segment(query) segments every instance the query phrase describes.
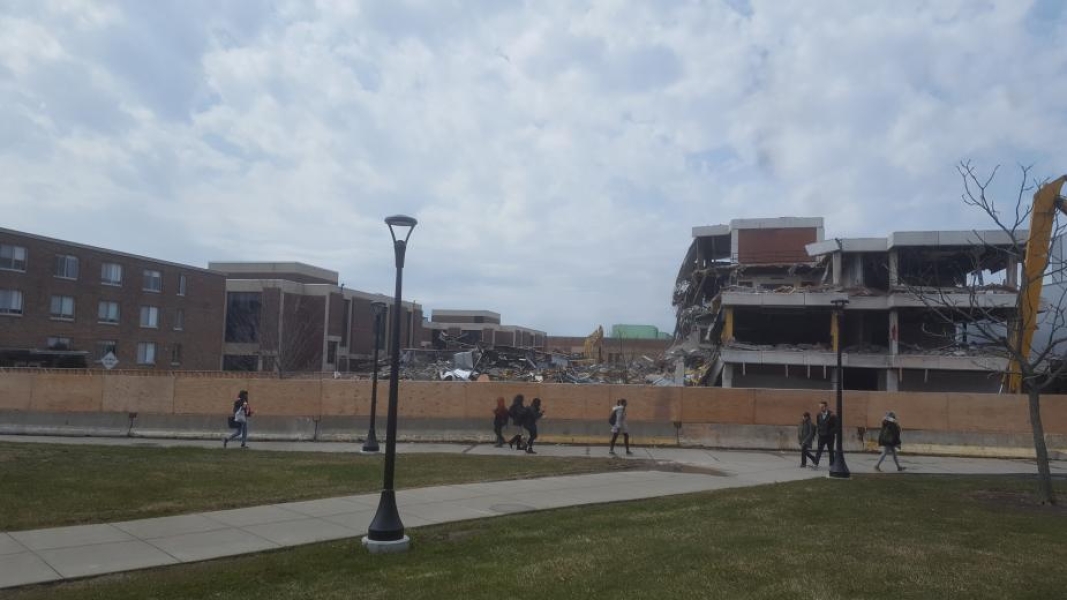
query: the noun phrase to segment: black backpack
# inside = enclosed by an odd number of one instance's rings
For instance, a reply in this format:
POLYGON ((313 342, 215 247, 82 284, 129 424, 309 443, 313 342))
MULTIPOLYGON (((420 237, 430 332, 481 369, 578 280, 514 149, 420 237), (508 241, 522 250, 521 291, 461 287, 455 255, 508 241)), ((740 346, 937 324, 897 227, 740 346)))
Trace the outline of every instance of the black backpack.
POLYGON ((609 424, 613 426, 616 424, 617 420, 618 411, 613 409, 612 410, 608 420, 609 424))

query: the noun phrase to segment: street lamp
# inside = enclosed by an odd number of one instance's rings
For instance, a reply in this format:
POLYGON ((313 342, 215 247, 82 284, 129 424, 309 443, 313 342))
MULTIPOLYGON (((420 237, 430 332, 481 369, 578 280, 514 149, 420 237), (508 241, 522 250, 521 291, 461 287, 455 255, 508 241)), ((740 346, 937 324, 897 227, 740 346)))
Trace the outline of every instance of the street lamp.
POLYGON ((836 436, 836 459, 830 468, 829 476, 833 478, 850 479, 850 472, 846 464, 843 449, 843 375, 842 358, 843 336, 843 320, 844 310, 849 301, 845 299, 837 299, 832 301, 837 335, 836 336, 837 369, 836 388, 837 419, 836 436))
POLYGON ((390 379, 385 463, 383 488, 376 513, 368 529, 368 535, 363 538, 363 544, 371 553, 400 552, 407 551, 411 539, 404 534, 404 528, 397 509, 394 486, 394 480, 397 428, 397 419, 400 347, 402 275, 407 241, 417 223, 416 219, 401 214, 385 218, 393 240, 396 266, 396 282, 393 312, 391 374, 390 379), (398 233, 403 234, 403 239, 398 239, 398 233))
POLYGON ((376 301, 371 304, 373 310, 374 320, 373 330, 374 334, 374 368, 372 376, 372 383, 370 417, 369 431, 362 449, 363 453, 377 453, 379 449, 375 431, 376 405, 378 382, 379 358, 379 351, 381 335, 381 323, 387 306, 385 302, 376 301))

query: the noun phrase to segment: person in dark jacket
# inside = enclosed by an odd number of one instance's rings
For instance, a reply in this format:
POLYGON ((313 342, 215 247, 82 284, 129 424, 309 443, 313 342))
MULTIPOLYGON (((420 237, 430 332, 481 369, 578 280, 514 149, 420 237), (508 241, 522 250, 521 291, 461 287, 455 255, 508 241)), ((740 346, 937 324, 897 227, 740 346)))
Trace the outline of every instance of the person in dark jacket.
POLYGON ((901 430, 894 412, 888 412, 883 420, 878 442, 882 449, 881 455, 874 468, 877 471, 881 471, 880 466, 888 454, 891 454, 898 472, 906 469, 900 465, 897 455, 897 449, 901 444, 900 434, 901 430))
POLYGON ((515 430, 515 434, 508 442, 509 447, 523 450, 525 447, 523 443, 522 433, 526 410, 524 403, 524 396, 518 393, 513 399, 512 403, 508 410, 508 412, 515 430))
POLYGON ((496 438, 495 447, 502 447, 505 442, 502 431, 507 424, 509 417, 509 411, 505 405, 505 401, 503 397, 496 398, 496 407, 493 412, 494 416, 493 427, 496 438))
POLYGON ((544 415, 544 411, 541 410, 541 399, 535 397, 532 401, 530 406, 526 410, 524 422, 524 426, 528 433, 528 440, 525 449, 526 453, 532 454, 537 453, 533 450, 534 442, 538 435, 537 422, 544 415))
POLYGON ((820 402, 820 411, 816 419, 816 431, 818 438, 818 447, 813 461, 815 469, 819 466, 824 447, 829 449, 829 463, 832 467, 835 461, 835 452, 834 448, 835 436, 837 429, 837 416, 829 410, 826 402, 820 402))
POLYGON ((801 449, 801 461, 800 468, 807 467, 807 461, 811 459, 813 466, 817 461, 810 451, 816 432, 815 424, 811 420, 810 412, 804 412, 802 419, 797 428, 797 433, 798 443, 801 449))
POLYGON ((249 403, 247 390, 241 390, 237 398, 234 402, 233 408, 234 412, 230 420, 234 431, 232 435, 222 441, 225 449, 230 441, 234 441, 237 437, 241 437, 241 448, 247 448, 248 423, 248 419, 252 414, 252 410, 249 403))

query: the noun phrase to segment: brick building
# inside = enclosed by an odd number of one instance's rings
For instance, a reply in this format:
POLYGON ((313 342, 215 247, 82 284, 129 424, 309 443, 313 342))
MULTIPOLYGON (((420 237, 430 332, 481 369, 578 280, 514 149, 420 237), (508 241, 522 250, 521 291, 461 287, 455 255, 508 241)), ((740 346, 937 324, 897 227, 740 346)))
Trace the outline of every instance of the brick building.
POLYGON ((116 367, 195 370, 217 370, 221 366, 225 284, 222 274, 203 269, 0 228, 0 366, 99 367, 101 358, 112 352, 119 361, 116 367))
MULTIPOLYGON (((226 274, 226 309, 223 368, 227 370, 252 371, 273 371, 282 374, 298 372, 346 372, 357 369, 372 357, 374 345, 374 302, 386 303, 381 350, 383 356, 388 357, 392 338, 392 297, 347 289, 338 283, 338 273, 298 262, 211 262, 208 267, 226 274)), ((400 338, 402 348, 418 347, 423 338, 421 305, 402 301, 400 338)))
POLYGON ((434 309, 430 322, 425 324, 431 342, 434 347, 442 348, 446 345, 443 341, 442 333, 462 343, 471 345, 506 346, 544 350, 547 337, 546 332, 525 327, 512 325, 501 325, 501 314, 492 311, 480 310, 446 310, 434 309))

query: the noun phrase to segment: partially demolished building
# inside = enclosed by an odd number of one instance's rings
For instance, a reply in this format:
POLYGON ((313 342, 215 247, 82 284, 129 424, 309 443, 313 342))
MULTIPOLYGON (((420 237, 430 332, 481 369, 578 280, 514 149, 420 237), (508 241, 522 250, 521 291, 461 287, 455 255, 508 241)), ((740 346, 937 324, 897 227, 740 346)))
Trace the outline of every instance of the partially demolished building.
POLYGON ((693 241, 680 270, 672 302, 678 311, 674 345, 668 354, 677 360, 677 380, 684 376, 686 383, 727 387, 802 389, 833 389, 836 379, 836 342, 840 339, 846 390, 998 392, 1007 361, 995 346, 969 333, 968 323, 991 314, 1010 315, 1015 309, 1018 265, 1008 250, 1018 244, 1004 231, 942 231, 896 232, 884 238, 824 239, 823 218, 734 219, 730 224, 693 228, 693 241), (836 330, 833 302, 846 299, 840 336, 836 330), (998 279, 998 284, 974 286, 974 278, 998 279))

